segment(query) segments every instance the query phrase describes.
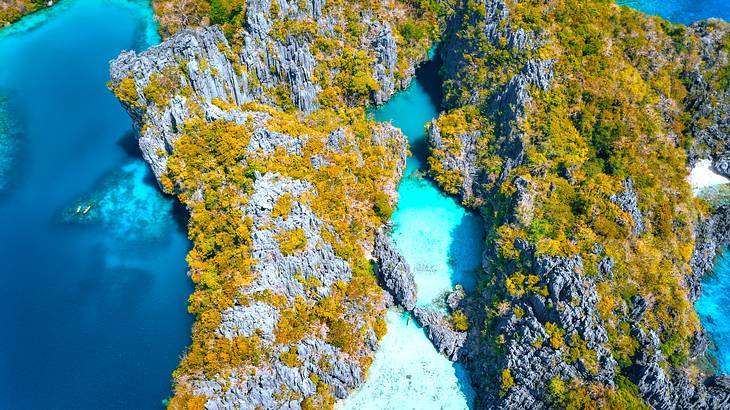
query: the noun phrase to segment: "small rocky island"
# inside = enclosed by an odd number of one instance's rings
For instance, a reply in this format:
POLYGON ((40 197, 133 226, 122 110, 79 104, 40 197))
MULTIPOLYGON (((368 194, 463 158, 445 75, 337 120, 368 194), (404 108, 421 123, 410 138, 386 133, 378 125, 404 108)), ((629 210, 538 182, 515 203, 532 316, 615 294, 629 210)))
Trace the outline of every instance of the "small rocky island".
POLYGON ((364 382, 379 341, 387 331, 383 312, 394 303, 411 312, 441 353, 466 365, 477 393, 475 408, 730 408, 730 378, 713 374, 704 357, 708 342, 693 305, 701 293, 701 278, 711 270, 718 251, 729 243, 730 208, 713 208, 693 195, 686 177, 695 162, 708 158, 717 172, 730 178, 728 62, 730 26, 719 20, 702 21, 685 28, 603 0, 477 1, 296 2, 271 0, 193 1, 158 0, 154 5, 166 41, 142 53, 124 52, 111 63, 111 88, 134 121, 142 151, 163 190, 177 197, 190 210, 189 235, 194 245, 187 258, 195 287, 188 309, 196 317, 191 345, 174 374, 175 392, 168 405, 172 409, 282 408, 329 409, 364 382), (486 246, 477 290, 450 292, 442 310, 416 307, 416 287, 409 267, 386 233, 407 154, 407 141, 399 129, 370 119, 365 108, 386 102, 395 92, 406 87, 436 41, 444 89, 443 113, 429 125, 431 178, 485 219, 486 246))

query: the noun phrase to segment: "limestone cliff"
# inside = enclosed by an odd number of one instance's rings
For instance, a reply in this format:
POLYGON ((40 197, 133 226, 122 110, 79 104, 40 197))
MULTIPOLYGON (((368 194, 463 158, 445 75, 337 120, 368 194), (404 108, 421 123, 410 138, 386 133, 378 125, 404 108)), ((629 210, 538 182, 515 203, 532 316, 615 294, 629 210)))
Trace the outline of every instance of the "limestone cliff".
POLYGON ((728 96, 722 73, 727 71, 728 25, 719 21, 700 22, 686 29, 607 2, 546 1, 461 1, 448 25, 442 45, 445 112, 429 126, 432 174, 442 187, 481 211, 485 219, 488 239, 481 290, 460 302, 470 321, 469 335, 459 357, 469 369, 478 394, 477 408, 537 408, 579 406, 630 408, 728 408, 730 401, 727 378, 702 375, 702 358, 707 342, 692 306, 701 292, 701 276, 711 269, 717 249, 727 244, 725 209, 710 217, 692 196, 686 183, 687 163, 709 155, 720 172, 724 167, 728 96))
MULTIPOLYGON (((163 189, 177 196, 190 210, 189 236, 194 246, 187 258, 195 287, 188 310, 196 316, 191 345, 174 374, 175 390, 169 408, 329 408, 363 382, 380 337, 385 333, 384 311, 389 301, 378 286, 369 257, 374 251, 376 230, 390 217, 396 198, 396 186, 405 166, 407 143, 400 130, 367 118, 363 106, 381 103, 409 82, 416 63, 424 58, 433 33, 423 30, 403 36, 403 23, 415 30, 436 23, 436 18, 406 3, 354 4, 350 8, 332 7, 324 2, 284 2, 251 0, 220 26, 208 26, 209 18, 186 18, 163 43, 142 53, 125 52, 112 62, 110 86, 136 124, 141 150, 163 189), (385 14, 386 10, 399 12, 400 20, 385 14)), ((165 4, 157 3, 158 15, 165 31, 165 4)), ((219 5, 202 1, 203 8, 219 5)), ((183 7, 183 2, 166 6, 183 7)))

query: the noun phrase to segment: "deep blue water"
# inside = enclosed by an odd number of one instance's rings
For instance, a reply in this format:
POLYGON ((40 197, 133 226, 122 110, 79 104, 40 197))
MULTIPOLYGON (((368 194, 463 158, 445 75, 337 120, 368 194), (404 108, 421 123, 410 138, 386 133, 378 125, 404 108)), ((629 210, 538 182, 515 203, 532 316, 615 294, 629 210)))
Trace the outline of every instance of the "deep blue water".
POLYGON ((617 3, 635 8, 651 15, 657 15, 676 23, 690 24, 698 20, 714 17, 730 20, 730 1, 726 0, 673 0, 669 1, 663 0, 618 0, 617 3))
POLYGON ((108 76, 108 62, 123 49, 143 49, 158 41, 148 2, 121 0, 66 0, 49 10, 30 17, 0 32, 0 280, 0 329, 0 409, 155 409, 170 395, 171 373, 188 342, 192 320, 186 311, 187 297, 192 291, 184 259, 189 246, 184 230, 185 216, 172 200, 160 194, 137 150, 128 116, 105 86, 108 76))

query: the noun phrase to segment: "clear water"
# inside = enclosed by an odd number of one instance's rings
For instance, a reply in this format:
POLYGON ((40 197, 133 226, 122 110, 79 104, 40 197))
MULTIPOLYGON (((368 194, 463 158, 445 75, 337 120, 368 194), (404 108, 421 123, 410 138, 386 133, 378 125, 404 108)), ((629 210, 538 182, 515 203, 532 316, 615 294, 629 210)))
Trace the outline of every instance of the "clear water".
POLYGON ((727 251, 717 259, 714 275, 705 278, 703 282, 703 295, 696 304, 699 315, 705 328, 712 337, 714 343, 710 350, 717 360, 717 368, 723 373, 730 374, 730 327, 727 320, 730 315, 730 255, 727 251))
MULTIPOLYGON (((454 199, 444 195, 430 180, 422 178, 427 151, 423 125, 438 115, 439 88, 440 80, 436 77, 434 64, 430 63, 417 72, 417 79, 411 87, 400 93, 373 114, 378 121, 391 121, 408 136, 413 155, 409 158, 404 178, 399 187, 400 201, 392 219, 395 223, 393 239, 413 270, 418 291, 418 305, 438 307, 433 301, 459 283, 468 288, 473 287, 480 267, 483 244, 483 227, 480 217, 469 213, 454 199)), ((401 311, 394 309, 387 313, 388 332, 382 340, 365 384, 340 406, 344 409, 464 409, 471 407, 474 395, 465 370, 438 353, 420 328, 401 311)))
POLYGON ((160 409, 162 400, 170 395, 171 373, 189 340, 192 319, 186 312, 186 299, 192 290, 184 259, 189 246, 184 230, 184 212, 159 192, 145 164, 139 158, 129 118, 105 86, 108 76, 108 62, 124 49, 143 49, 158 41, 149 2, 117 0, 67 0, 0 32, 0 211, 0 311, 5 312, 0 319, 0 409, 160 409))
POLYGON ((662 0, 618 0, 617 4, 626 5, 652 15, 657 15, 676 23, 690 24, 698 20, 715 17, 730 20, 730 1, 726 0, 674 0, 670 1, 662 0))

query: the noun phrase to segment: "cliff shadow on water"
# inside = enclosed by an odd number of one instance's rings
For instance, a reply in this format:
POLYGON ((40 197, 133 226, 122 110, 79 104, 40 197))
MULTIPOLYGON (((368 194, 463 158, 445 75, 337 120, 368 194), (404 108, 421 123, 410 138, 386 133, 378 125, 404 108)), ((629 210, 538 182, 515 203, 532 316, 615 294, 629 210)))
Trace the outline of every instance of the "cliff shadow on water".
MULTIPOLYGON (((433 58, 421 64, 416 70, 415 79, 423 89, 430 103, 435 109, 434 111, 436 116, 441 112, 441 104, 443 96, 442 83, 439 72, 442 65, 442 61, 437 51, 433 58)), ((409 135, 410 150, 413 156, 419 162, 419 168, 425 170, 427 167, 427 160, 429 156, 429 149, 427 139, 425 136, 425 123, 431 120, 424 118, 421 131, 418 135, 409 135)), ((407 135, 409 130, 403 130, 407 135)))
MULTIPOLYGON (((171 215, 177 231, 187 238, 188 230, 188 223, 190 218, 190 214, 187 208, 178 200, 172 196, 164 192, 160 187, 152 172, 145 166, 146 169, 142 183, 148 187, 157 191, 163 197, 170 201, 172 206, 171 215)), ((144 161, 136 132, 132 130, 128 130, 118 139, 117 144, 126 155, 131 159, 138 161, 144 161)))

